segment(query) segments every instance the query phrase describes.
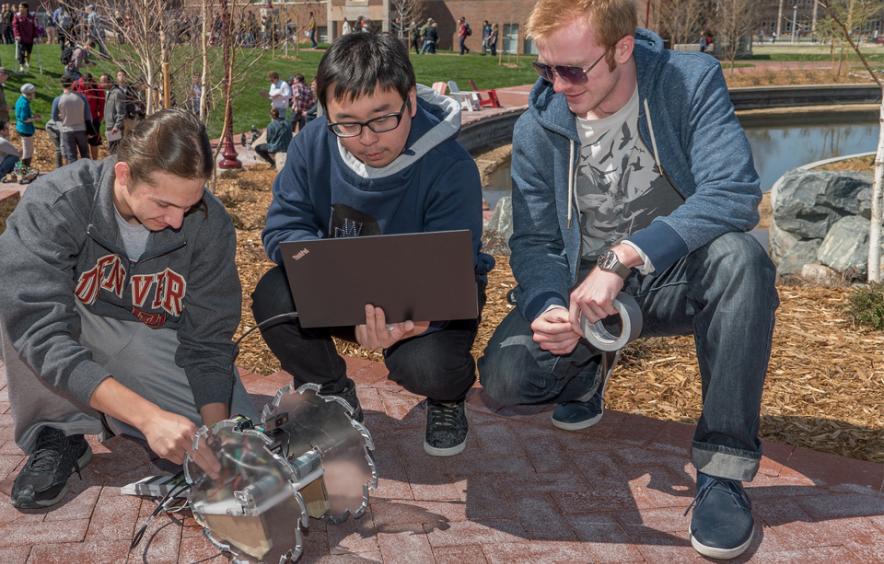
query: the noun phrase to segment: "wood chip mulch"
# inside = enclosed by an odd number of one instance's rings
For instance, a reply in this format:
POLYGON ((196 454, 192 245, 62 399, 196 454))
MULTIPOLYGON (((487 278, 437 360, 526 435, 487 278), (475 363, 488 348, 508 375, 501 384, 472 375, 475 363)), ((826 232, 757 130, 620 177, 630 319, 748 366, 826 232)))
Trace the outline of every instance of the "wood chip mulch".
MULTIPOLYGON (((800 446, 884 464, 884 334, 854 326, 845 313, 850 289, 783 286, 779 288, 781 301, 762 407, 762 436, 800 446)), ((692 423, 699 417, 701 407, 700 380, 692 337, 652 338, 628 346, 614 375, 606 398, 610 408, 660 419, 692 423)), ((264 254, 260 237, 275 171, 262 165, 218 180, 216 192, 234 217, 238 236, 238 263, 243 287, 243 328, 253 327, 254 321, 250 311, 251 293, 261 275, 272 266, 264 254)), ((488 300, 473 352, 479 356, 496 326, 510 310, 505 294, 515 285, 506 257, 497 257, 497 266, 489 276, 488 300)), ((279 369, 278 364, 257 334, 244 340, 238 365, 267 375, 279 369)), ((379 360, 379 356, 366 353, 351 344, 339 343, 341 353, 379 360)))

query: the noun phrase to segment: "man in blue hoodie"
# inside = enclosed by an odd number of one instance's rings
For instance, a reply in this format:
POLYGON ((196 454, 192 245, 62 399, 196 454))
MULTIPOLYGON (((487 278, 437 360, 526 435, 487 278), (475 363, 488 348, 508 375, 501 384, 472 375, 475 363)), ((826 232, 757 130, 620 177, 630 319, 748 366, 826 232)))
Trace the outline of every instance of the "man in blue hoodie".
POLYGON ((617 357, 609 353, 606 359, 582 337, 581 319, 594 323, 618 312, 612 302, 622 290, 635 298, 644 319, 643 336, 695 334, 703 392, 703 411, 694 435, 692 457, 698 484, 690 529, 692 545, 702 554, 714 558, 735 558, 750 545, 754 526, 749 501, 740 482, 754 478, 761 454, 758 430, 762 387, 769 359, 777 298, 773 267, 761 246, 747 232, 758 222, 759 182, 745 135, 736 119, 719 64, 708 55, 664 52, 660 38, 637 27, 635 7, 631 0, 539 0, 526 27, 540 50, 536 68, 541 77, 531 92, 529 109, 518 120, 513 137, 513 206, 512 267, 518 286, 510 298, 518 306, 499 326, 478 366, 484 390, 503 404, 557 403, 551 418, 556 427, 571 431, 589 428, 602 418, 604 388, 617 357))
MULTIPOLYGON (((482 223, 480 178, 474 161, 455 139, 460 127, 460 109, 456 102, 417 85, 404 43, 386 32, 342 35, 324 54, 317 72, 317 100, 324 106, 324 115, 310 122, 289 146, 286 164, 275 180, 263 238, 267 255, 279 266, 282 262, 279 246, 283 241, 466 229, 472 232, 480 308, 484 303, 485 276, 494 261, 480 252, 482 223)), ((296 320, 261 329, 264 339, 297 384, 320 383, 323 393, 341 396, 353 406, 356 419, 363 419, 353 381, 347 377, 345 363, 334 347, 333 336, 357 342, 366 349, 382 349, 391 378, 413 393, 427 397, 427 421, 424 451, 433 456, 452 456, 464 450, 468 428, 463 399, 475 380, 475 363, 470 353, 479 319, 454 321, 418 320, 387 324, 382 309, 366 305, 366 324, 327 330, 303 329, 296 320)), ((295 310, 284 268, 277 266, 266 273, 253 291, 253 313, 258 322, 295 310)))

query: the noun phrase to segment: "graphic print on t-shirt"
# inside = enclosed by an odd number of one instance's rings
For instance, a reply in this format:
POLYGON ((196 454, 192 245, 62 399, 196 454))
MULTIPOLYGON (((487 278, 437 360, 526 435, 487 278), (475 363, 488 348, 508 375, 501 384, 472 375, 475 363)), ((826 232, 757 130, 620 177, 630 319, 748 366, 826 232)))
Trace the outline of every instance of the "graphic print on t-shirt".
POLYGON ((577 171, 576 186, 577 203, 581 213, 581 233, 583 240, 583 258, 591 260, 598 256, 602 250, 627 238, 632 233, 647 226, 655 217, 668 215, 682 203, 681 197, 661 173, 651 153, 638 136, 638 97, 636 92, 628 104, 611 116, 597 120, 577 119, 577 127, 582 143, 577 171))

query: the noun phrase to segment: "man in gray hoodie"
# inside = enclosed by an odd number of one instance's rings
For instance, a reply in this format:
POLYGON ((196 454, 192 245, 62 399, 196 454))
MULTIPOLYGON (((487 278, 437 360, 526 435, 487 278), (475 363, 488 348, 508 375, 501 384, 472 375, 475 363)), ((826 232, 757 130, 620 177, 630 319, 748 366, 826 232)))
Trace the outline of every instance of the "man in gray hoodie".
POLYGON ((0 290, 0 336, 17 443, 30 457, 14 482, 11 498, 17 508, 37 508, 53 505, 64 496, 69 476, 89 462, 92 453, 83 435, 110 432, 142 438, 157 456, 181 464, 199 424, 210 425, 234 413, 256 416, 234 369, 234 348, 230 340, 240 320, 240 286, 234 260, 236 235, 224 206, 203 188, 214 167, 208 136, 197 118, 184 110, 167 110, 154 114, 134 128, 120 146, 118 156, 99 161, 85 159, 40 178, 39 185, 26 192, 0 237, 0 268, 6 275, 0 290))

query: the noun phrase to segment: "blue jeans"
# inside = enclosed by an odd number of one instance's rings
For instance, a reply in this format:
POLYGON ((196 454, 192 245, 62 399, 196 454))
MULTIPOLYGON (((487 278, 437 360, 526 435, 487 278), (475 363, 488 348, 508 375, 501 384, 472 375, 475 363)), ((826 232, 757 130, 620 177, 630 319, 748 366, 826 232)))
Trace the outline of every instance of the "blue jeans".
POLYGON ((0 180, 6 175, 13 171, 16 164, 19 160, 19 157, 15 155, 6 155, 0 163, 0 180))
MULTIPOLYGON (((738 480, 751 480, 757 471, 762 449, 758 434, 762 389, 770 355, 775 313, 779 301, 775 286, 775 269, 763 248, 747 233, 728 233, 683 258, 665 272, 646 276, 634 275, 627 280, 623 290, 635 296, 643 315, 642 337, 694 334, 702 384, 703 410, 694 434, 692 460, 698 470, 711 475, 738 480)), ((556 356, 542 350, 533 340, 529 322, 515 309, 504 320, 494 334, 478 364, 481 383, 486 393, 505 405, 554 403, 575 400, 599 386, 599 354, 583 339, 569 356, 556 356)))

